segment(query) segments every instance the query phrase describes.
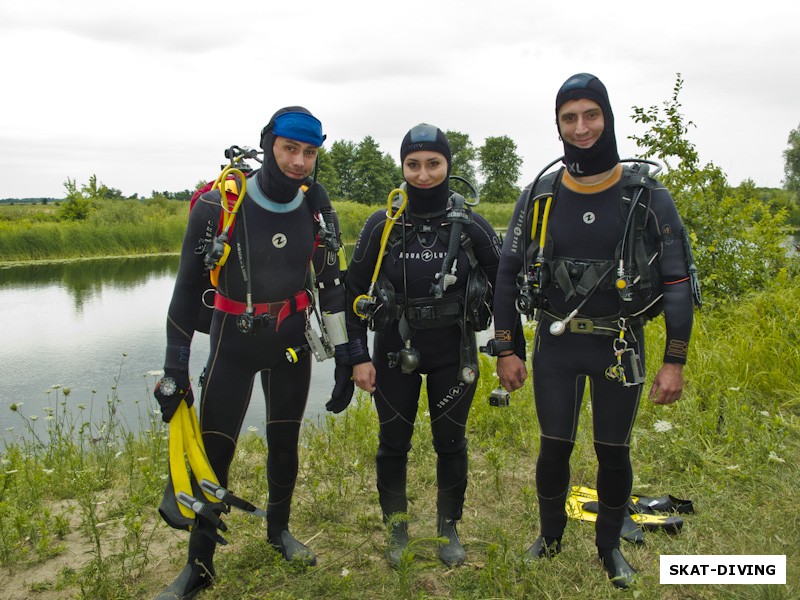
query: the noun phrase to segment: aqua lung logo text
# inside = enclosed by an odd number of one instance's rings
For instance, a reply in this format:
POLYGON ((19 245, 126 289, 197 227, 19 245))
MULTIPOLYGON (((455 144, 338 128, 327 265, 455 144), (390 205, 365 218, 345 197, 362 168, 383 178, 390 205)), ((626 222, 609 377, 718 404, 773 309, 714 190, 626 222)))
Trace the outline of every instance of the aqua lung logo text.
POLYGON ((426 249, 421 252, 410 252, 400 253, 400 257, 407 260, 411 260, 415 259, 425 261, 423 262, 428 262, 435 259, 442 259, 446 256, 444 252, 434 252, 431 250, 426 249))
POLYGON ((451 401, 460 396, 464 389, 464 383, 459 383, 459 385, 455 386, 450 389, 448 394, 438 402, 436 406, 440 409, 445 407, 451 401))
POLYGON ((517 253, 519 248, 520 242, 524 229, 525 222, 526 216, 524 213, 526 211, 521 211, 517 217, 517 221, 514 226, 513 233, 514 235, 512 239, 511 250, 512 253, 517 253))
POLYGON ((287 238, 284 234, 280 233, 276 233, 272 238, 272 243, 275 248, 282 248, 286 246, 287 242, 287 238))

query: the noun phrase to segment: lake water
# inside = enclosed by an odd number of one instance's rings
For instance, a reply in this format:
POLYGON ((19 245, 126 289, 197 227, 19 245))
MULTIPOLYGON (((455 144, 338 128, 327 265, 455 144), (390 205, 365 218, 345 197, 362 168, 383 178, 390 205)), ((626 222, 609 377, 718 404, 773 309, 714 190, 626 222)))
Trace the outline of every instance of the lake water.
MULTIPOLYGON (((0 346, 2 381, 0 388, 0 439, 9 441, 25 433, 26 427, 20 416, 10 409, 11 404, 22 404, 20 412, 27 416, 36 416, 35 426, 40 435, 45 432, 45 408, 64 401, 63 388, 70 388, 65 404, 68 410, 91 416, 91 422, 99 422, 107 412, 109 400, 116 399, 117 415, 130 431, 149 425, 150 416, 158 405, 150 393, 163 365, 165 346, 165 321, 178 264, 177 255, 145 258, 95 260, 0 269, 0 320, 3 342, 0 346)), ((325 413, 324 405, 332 390, 334 361, 315 362, 306 417, 315 420, 325 413)), ((256 385, 244 425, 264 432, 265 412, 263 391, 256 385)), ((208 356, 208 335, 196 333, 192 345, 190 371, 194 379, 200 375, 208 356)))

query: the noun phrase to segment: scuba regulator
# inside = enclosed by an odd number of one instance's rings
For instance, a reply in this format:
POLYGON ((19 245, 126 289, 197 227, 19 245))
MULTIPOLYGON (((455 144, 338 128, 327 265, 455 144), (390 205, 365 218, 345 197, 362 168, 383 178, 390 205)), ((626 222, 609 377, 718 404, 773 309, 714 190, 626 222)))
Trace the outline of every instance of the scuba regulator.
POLYGON ((200 240, 200 244, 196 252, 203 254, 204 265, 209 272, 212 284, 217 288, 220 267, 225 264, 230 253, 231 248, 229 244, 231 230, 246 193, 246 174, 254 170, 244 159, 254 159, 260 162, 257 150, 234 145, 224 150, 224 157, 229 159, 229 165, 221 165, 221 172, 212 184, 211 189, 218 189, 220 194, 222 210, 221 227, 219 232, 212 237, 200 240), (229 197, 229 193, 237 196, 233 202, 229 197))
MULTIPOLYGON (((401 187, 390 191, 387 201, 386 219, 382 233, 379 251, 369 288, 366 294, 361 294, 355 298, 352 308, 355 314, 363 320, 368 322, 371 329, 376 330, 375 318, 381 308, 388 299, 385 294, 383 285, 376 287, 387 243, 393 227, 407 206, 408 200, 406 191, 401 187), (402 201, 395 211, 393 205, 393 199, 399 196, 402 201)), ((393 320, 396 315, 385 315, 385 318, 393 320)))
POLYGON ((546 172, 564 157, 560 157, 544 167, 529 186, 522 214, 523 220, 521 227, 525 224, 524 216, 528 214, 530 203, 533 202, 533 212, 530 235, 529 239, 535 241, 538 233, 538 251, 532 263, 529 263, 530 258, 528 250, 524 253, 524 266, 517 278, 518 295, 515 301, 515 308, 520 314, 530 317, 537 311, 549 307, 544 292, 550 282, 550 267, 545 257, 545 247, 547 239, 547 226, 553 199, 553 192, 560 183, 563 169, 553 174, 554 184, 544 192, 537 193, 538 184, 546 172), (540 207, 544 199, 544 209, 540 207))

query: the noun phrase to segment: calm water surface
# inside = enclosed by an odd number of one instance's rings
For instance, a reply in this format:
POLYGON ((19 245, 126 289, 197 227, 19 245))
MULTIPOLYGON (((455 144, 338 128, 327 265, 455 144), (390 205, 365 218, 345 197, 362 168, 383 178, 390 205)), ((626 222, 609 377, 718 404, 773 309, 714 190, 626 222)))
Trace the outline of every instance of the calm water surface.
MULTIPOLYGON (((0 348, 0 363, 3 375, 0 387, 0 438, 7 441, 25 433, 25 422, 9 408, 14 403, 22 404, 21 413, 36 417, 35 426, 40 435, 45 431, 46 408, 64 400, 63 388, 70 388, 65 404, 69 410, 98 422, 107 414, 109 400, 117 396, 118 417, 133 431, 147 425, 157 405, 150 392, 163 365, 165 346, 165 319, 177 269, 178 256, 101 260, 0 269, 0 319, 4 341, 0 348)), ((333 384, 333 360, 314 364, 306 419, 316 419, 325 413, 324 407, 333 384)), ((265 412, 263 391, 256 385, 244 425, 264 432, 265 412)), ((192 345, 190 371, 193 378, 200 376, 208 354, 208 335, 196 333, 192 345)))

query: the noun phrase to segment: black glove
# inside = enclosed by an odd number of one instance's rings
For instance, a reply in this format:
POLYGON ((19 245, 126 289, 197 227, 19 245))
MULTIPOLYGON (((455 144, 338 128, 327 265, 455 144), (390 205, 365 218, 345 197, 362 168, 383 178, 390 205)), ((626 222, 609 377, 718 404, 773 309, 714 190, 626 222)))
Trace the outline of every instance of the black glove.
POLYGON ((165 374, 156 384, 154 390, 154 395, 160 406, 162 415, 162 419, 165 423, 169 422, 176 411, 181 401, 185 399, 188 406, 192 406, 193 402, 193 394, 189 379, 189 375, 187 371, 172 369, 165 369, 165 374))
POLYGON ((355 385, 352 378, 352 366, 348 364, 337 364, 334 373, 335 384, 330 399, 325 406, 328 411, 338 414, 344 410, 351 402, 354 391, 355 385))

